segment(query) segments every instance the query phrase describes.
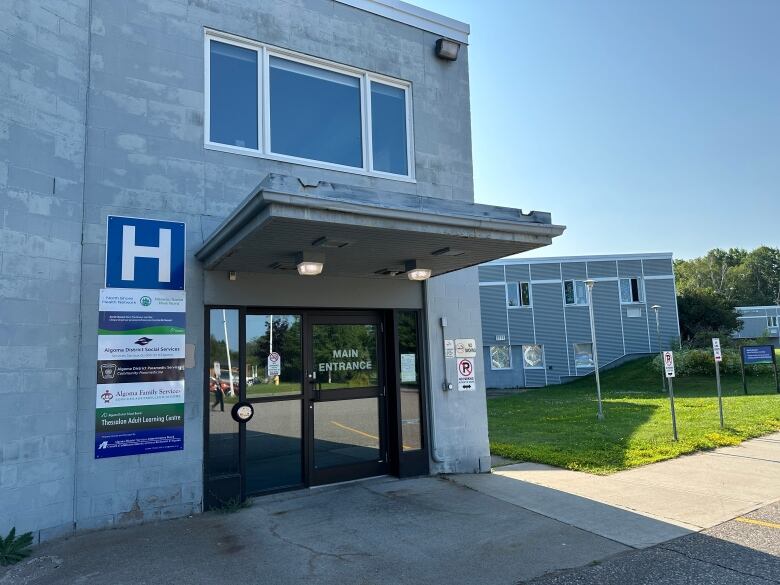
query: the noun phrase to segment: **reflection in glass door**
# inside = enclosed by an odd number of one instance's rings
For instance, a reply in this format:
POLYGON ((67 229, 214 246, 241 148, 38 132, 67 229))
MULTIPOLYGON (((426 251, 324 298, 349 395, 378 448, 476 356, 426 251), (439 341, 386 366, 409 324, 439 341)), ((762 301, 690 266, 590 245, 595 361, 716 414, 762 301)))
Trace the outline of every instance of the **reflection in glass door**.
POLYGON ((254 405, 254 416, 245 426, 245 488, 248 495, 283 487, 298 485, 303 482, 302 449, 302 369, 301 356, 302 348, 301 315, 247 314, 246 319, 246 367, 245 371, 246 387, 246 399, 254 405))
POLYGON ((207 307, 208 326, 205 363, 207 424, 205 491, 206 508, 222 507, 240 498, 283 489, 349 480, 392 472, 403 476, 427 474, 428 464, 424 425, 425 415, 422 344, 417 311, 371 312, 344 311, 334 312, 286 310, 278 314, 269 309, 207 307), (230 413, 238 401, 250 402, 255 413, 249 421, 238 423, 230 413))
POLYGON ((385 428, 386 413, 383 376, 383 350, 381 320, 374 314, 342 316, 316 316, 311 319, 308 376, 310 401, 311 455, 310 471, 312 484, 326 483, 385 473, 387 468, 385 428))

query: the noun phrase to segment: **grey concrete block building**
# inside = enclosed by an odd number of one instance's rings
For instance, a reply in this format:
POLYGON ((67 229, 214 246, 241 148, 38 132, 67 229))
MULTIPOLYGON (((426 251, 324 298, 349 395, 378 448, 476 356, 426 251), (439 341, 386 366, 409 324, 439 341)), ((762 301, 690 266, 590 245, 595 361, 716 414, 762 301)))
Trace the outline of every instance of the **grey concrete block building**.
POLYGON ((733 335, 737 339, 747 339, 768 338, 776 346, 780 347, 780 329, 779 325, 780 317, 780 306, 772 305, 767 306, 759 306, 737 307, 738 318, 743 326, 733 335))
POLYGON ((483 352, 487 388, 510 388, 537 387, 564 382, 593 372, 594 364, 588 297, 585 282, 593 279, 593 307, 598 356, 600 368, 618 364, 629 358, 657 352, 661 349, 669 349, 680 336, 672 258, 670 253, 520 259, 507 259, 489 262, 479 267, 483 352), (659 306, 657 325, 654 305, 659 306))
MULTIPOLYGON (((441 472, 480 472, 490 468, 481 359, 468 370, 475 381, 459 392, 455 358, 445 351, 445 340, 479 339, 481 322, 476 264, 546 245, 564 230, 545 213, 473 204, 467 25, 395 0, 286 0, 210 2, 198 0, 16 0, 0 4, 0 394, 0 534, 12 527, 48 538, 68 532, 185 515, 258 494, 382 474, 402 476, 441 472), (101 289, 106 287, 108 216, 180 222, 186 226, 186 356, 171 367, 183 371, 181 412, 178 449, 99 458, 96 384, 107 371, 95 367, 102 336, 101 289), (239 402, 255 412, 249 421, 232 416, 239 402)), ((162 258, 146 257, 131 267, 162 273, 162 258)), ((157 237, 129 244, 148 249, 163 249, 163 229, 157 237)))

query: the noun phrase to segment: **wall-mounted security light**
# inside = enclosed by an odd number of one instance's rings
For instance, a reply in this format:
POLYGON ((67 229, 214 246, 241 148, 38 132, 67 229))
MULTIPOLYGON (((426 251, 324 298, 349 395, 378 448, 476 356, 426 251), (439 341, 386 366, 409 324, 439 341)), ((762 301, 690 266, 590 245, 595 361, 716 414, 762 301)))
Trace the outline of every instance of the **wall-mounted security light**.
POLYGON ((236 281, 237 279, 237 272, 235 271, 229 271, 228 273, 228 277, 230 281, 236 281))
POLYGON ((299 252, 296 256, 296 265, 298 273, 303 276, 315 276, 321 274, 324 266, 324 255, 310 252, 299 252))
POLYGON ((407 260, 405 263, 407 278, 413 281, 423 281, 429 279, 431 275, 431 269, 419 267, 417 260, 407 260))
POLYGON ((453 61, 457 61, 460 45, 460 43, 446 38, 440 38, 436 41, 435 50, 435 54, 440 58, 446 60, 453 61))

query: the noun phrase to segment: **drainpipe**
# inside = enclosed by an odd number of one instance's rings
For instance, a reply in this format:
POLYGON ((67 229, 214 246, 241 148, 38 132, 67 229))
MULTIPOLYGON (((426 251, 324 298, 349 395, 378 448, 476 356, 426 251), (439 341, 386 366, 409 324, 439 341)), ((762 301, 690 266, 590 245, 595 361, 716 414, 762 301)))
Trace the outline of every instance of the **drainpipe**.
MULTIPOLYGON (((431 447, 429 455, 432 460, 437 463, 443 463, 446 461, 439 455, 436 441, 435 418, 435 403, 434 394, 436 390, 432 383, 431 368, 427 366, 426 371, 427 393, 427 402, 429 417, 428 423, 429 433, 429 442, 431 447)), ((426 333, 426 341, 428 338, 428 285, 427 281, 423 283, 423 318, 424 330, 426 333)), ((444 379, 446 384, 447 378, 446 359, 443 359, 444 369, 444 379)), ((444 333, 443 324, 442 326, 442 336, 444 333)), ((425 351, 428 351, 428 346, 425 351)))

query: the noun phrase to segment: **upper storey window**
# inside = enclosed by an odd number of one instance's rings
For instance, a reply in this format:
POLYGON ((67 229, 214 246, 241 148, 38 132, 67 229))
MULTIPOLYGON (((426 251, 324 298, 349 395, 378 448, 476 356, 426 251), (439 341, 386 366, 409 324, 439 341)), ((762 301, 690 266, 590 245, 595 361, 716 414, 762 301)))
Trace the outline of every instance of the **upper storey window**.
POLYGON ((410 101, 411 87, 409 83, 218 33, 206 32, 206 107, 205 140, 207 148, 232 152, 300 164, 409 181, 413 180, 411 114, 410 101))
POLYGON ((211 109, 210 141, 222 144, 251 149, 258 149, 258 55, 256 51, 216 41, 211 42, 211 74, 209 86, 211 109))

